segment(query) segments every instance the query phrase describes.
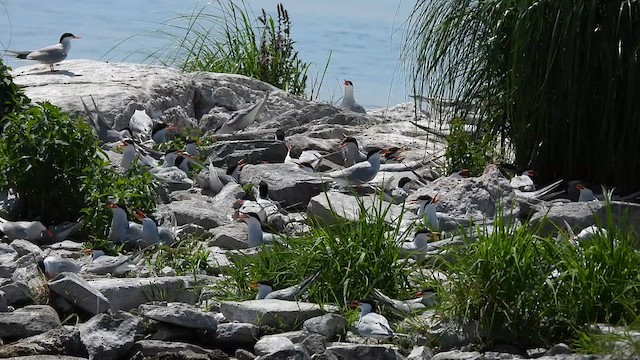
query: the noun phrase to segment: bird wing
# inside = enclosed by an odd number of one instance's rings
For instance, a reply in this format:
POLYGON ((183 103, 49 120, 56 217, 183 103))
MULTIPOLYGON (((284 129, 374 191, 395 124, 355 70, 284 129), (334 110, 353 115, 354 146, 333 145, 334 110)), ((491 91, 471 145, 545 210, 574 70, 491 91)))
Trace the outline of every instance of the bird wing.
POLYGON ((215 168, 211 162, 209 164, 209 172, 208 177, 209 183, 208 181, 209 186, 216 194, 220 192, 224 186, 224 185, 220 179, 215 168))
POLYGON ((319 272, 306 279, 301 283, 284 289, 273 291, 266 295, 265 299, 295 300, 296 300, 303 294, 304 294, 317 278, 320 274, 319 272))
POLYGON ((360 334, 365 336, 376 337, 388 337, 393 336, 393 330, 391 329, 387 319, 383 316, 379 314, 375 313, 368 313, 359 320, 357 328, 360 334))
POLYGON ((27 55, 27 59, 38 60, 49 60, 53 57, 54 58, 66 57, 67 54, 62 44, 59 43, 54 45, 49 46, 36 50, 32 51, 27 55))
POLYGON ((335 180, 340 179, 345 180, 349 183, 365 183, 371 180, 375 175, 374 171, 372 164, 368 161, 364 161, 355 164, 347 168, 327 173, 327 175, 335 180))

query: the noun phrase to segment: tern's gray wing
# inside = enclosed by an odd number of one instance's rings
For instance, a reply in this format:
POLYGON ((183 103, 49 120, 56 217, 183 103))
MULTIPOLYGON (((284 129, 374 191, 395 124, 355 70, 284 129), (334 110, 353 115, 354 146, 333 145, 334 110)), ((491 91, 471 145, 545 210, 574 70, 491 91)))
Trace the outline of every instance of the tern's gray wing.
POLYGON ((266 295, 265 299, 295 300, 297 300, 301 295, 305 293, 315 280, 316 280, 320 273, 317 273, 312 276, 308 278, 301 283, 284 289, 273 291, 266 295))
POLYGON ((350 111, 351 110, 355 112, 362 113, 366 114, 366 110, 360 104, 356 103, 355 103, 350 107, 350 111))
POLYGON ((339 170, 334 171, 326 174, 331 177, 338 182, 346 184, 359 184, 366 183, 375 177, 377 172, 370 162, 366 161, 363 161, 347 168, 339 170))
POLYGON ((59 62, 63 60, 67 57, 67 53, 64 48, 62 44, 58 44, 52 45, 47 47, 32 51, 26 57, 27 59, 36 60, 45 63, 54 63, 59 62))

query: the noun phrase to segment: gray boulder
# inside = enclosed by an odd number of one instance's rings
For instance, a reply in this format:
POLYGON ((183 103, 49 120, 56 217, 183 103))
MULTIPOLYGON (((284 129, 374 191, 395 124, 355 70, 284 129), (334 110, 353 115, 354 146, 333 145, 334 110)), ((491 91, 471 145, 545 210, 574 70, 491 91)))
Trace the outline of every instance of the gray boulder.
POLYGON ((21 356, 50 354, 53 355, 67 355, 80 356, 84 357, 86 354, 86 350, 80 339, 79 330, 71 326, 64 326, 59 328, 53 329, 38 335, 31 336, 10 344, 0 346, 0 358, 15 357, 21 356))
POLYGON ((304 346, 308 353, 313 355, 318 354, 322 354, 326 352, 327 343, 327 339, 322 335, 316 333, 310 335, 302 341, 302 345, 304 346))
POLYGON ((172 301, 193 304, 197 302, 199 295, 198 287, 218 281, 218 278, 200 275, 196 277, 190 276, 165 277, 143 278, 110 278, 90 280, 91 286, 98 290, 109 300, 112 310, 128 310, 136 308, 140 305, 153 301, 172 301))
POLYGON ((78 307, 92 314, 104 313, 110 309, 110 303, 107 297, 94 287, 86 280, 79 275, 74 273, 65 272, 52 279, 49 283, 49 287, 51 291, 78 307))
POLYGON ((309 355, 304 348, 300 344, 296 344, 291 348, 281 349, 271 353, 264 355, 259 358, 261 360, 309 360, 311 359, 309 355))
POLYGON ((407 355, 407 360, 428 360, 432 359, 433 355, 433 353, 431 349, 427 347, 423 346, 417 346, 419 347, 414 347, 408 356, 407 355))
POLYGON ((265 325, 278 328, 282 327, 286 329, 291 329, 301 325, 307 319, 313 317, 322 315, 324 312, 319 305, 311 303, 287 301, 281 300, 268 299, 264 300, 255 300, 240 302, 234 302, 226 301, 221 303, 220 310, 223 315, 230 321, 234 321, 250 323, 258 326, 265 325))
MULTIPOLYGON (((540 235, 551 235, 556 233, 558 229, 566 229, 565 221, 577 235, 583 229, 598 222, 601 226, 606 227, 607 210, 603 201, 594 201, 592 202, 574 202, 553 204, 547 209, 536 212, 531 218, 530 225, 533 229, 537 229, 540 235)), ((630 225, 636 232, 640 231, 640 205, 631 203, 613 201, 610 206, 614 223, 625 223, 630 225)))
POLYGON ((264 337, 258 340, 254 346, 254 353, 258 355, 264 355, 268 354, 273 353, 280 350, 293 349, 294 344, 291 340, 285 337, 277 336, 267 336, 269 337, 264 337))
POLYGON ((17 253, 21 257, 25 255, 31 254, 35 257, 36 261, 42 260, 44 257, 44 252, 40 248, 40 247, 29 241, 21 239, 16 239, 11 242, 10 245, 17 253))
POLYGON ((139 318, 131 314, 120 311, 113 314, 100 314, 93 317, 79 327, 81 341, 85 346, 89 354, 89 359, 119 359, 124 355, 132 348, 137 331, 139 322, 139 318))
POLYGON ((402 360, 406 358, 402 355, 401 355, 396 346, 390 345, 368 345, 337 342, 331 344, 327 347, 327 351, 335 354, 339 357, 345 359, 359 359, 382 360, 402 360))
POLYGON ((309 332, 323 335, 326 339, 331 340, 335 339, 337 334, 344 333, 346 328, 347 322, 345 318, 339 315, 329 313, 321 316, 308 319, 303 324, 302 329, 309 332))
POLYGON ((453 350, 449 351, 438 353, 431 358, 433 360, 479 360, 484 359, 483 355, 478 352, 466 352, 459 350, 453 350))
POLYGON ((217 326, 215 341, 224 345, 235 345, 252 344, 256 342, 258 338, 259 328, 255 325, 247 323, 242 323, 233 322, 229 323, 222 323, 217 326))
POLYGON ((176 201, 160 206, 158 211, 169 211, 175 214, 177 225, 194 224, 201 226, 206 230, 230 223, 232 222, 231 216, 232 210, 226 211, 214 203, 213 198, 201 195, 188 200, 176 201))
POLYGON ((218 325, 218 321, 214 313, 206 313, 192 305, 175 302, 173 303, 157 303, 140 305, 138 309, 141 315, 154 320, 170 324, 189 328, 207 330, 215 332, 218 325))
POLYGON ((13 273, 17 267, 16 261, 18 258, 18 252, 9 245, 4 243, 0 243, 0 278, 10 278, 13 273))
POLYGON ((11 278, 17 289, 26 295, 32 301, 38 303, 43 303, 48 299, 49 293, 46 281, 36 263, 36 257, 30 253, 19 258, 16 262, 17 268, 12 275, 11 278))
POLYGON ((45 305, 29 305, 11 312, 0 312, 0 338, 5 339, 19 339, 43 333, 47 331, 61 327, 61 323, 58 315, 52 307, 45 305))
MULTIPOLYGON (((464 178, 441 177, 423 187, 408 197, 408 201, 415 199, 421 195, 438 196, 439 201, 436 207, 437 211, 455 219, 464 219, 467 223, 472 220, 477 223, 482 220, 493 220, 498 206, 502 206, 506 215, 512 212, 516 215, 519 211, 518 203, 514 200, 513 190, 506 179, 495 165, 488 165, 482 175, 478 177, 464 178)), ((417 205, 407 205, 409 209, 417 208, 417 205)), ((446 231, 455 229, 442 229, 446 231)))
POLYGON ((211 350, 205 349, 199 346, 183 342, 170 342, 158 340, 140 340, 135 343, 130 352, 131 355, 139 354, 145 358, 159 358, 196 359, 219 360, 229 360, 229 356, 218 350, 211 350))
POLYGON ((284 207, 290 207, 305 208, 311 199, 325 190, 329 187, 330 181, 326 178, 322 179, 320 176, 307 173, 290 164, 280 163, 282 164, 268 164, 248 165, 244 167, 240 173, 240 182, 253 184, 256 188, 261 181, 265 181, 269 188, 269 195, 271 199, 278 202, 284 207))
POLYGON ((208 156, 215 166, 222 167, 227 167, 238 162, 239 160, 244 159, 245 163, 252 164, 263 162, 281 163, 285 159, 287 152, 287 147, 283 142, 275 140, 245 140, 241 141, 219 141, 210 146, 202 148, 201 151, 204 155, 208 156))
POLYGON ((208 233, 211 234, 212 238, 209 242, 210 245, 219 247, 225 249, 244 249, 248 247, 248 230, 247 225, 243 222, 234 222, 229 224, 220 226, 209 230, 208 233))
POLYGON ((335 191, 327 191, 329 192, 319 194, 310 200, 307 210, 309 214, 320 218, 326 221, 333 221, 332 211, 339 217, 349 220, 357 220, 360 215, 360 201, 368 213, 382 212, 388 209, 385 216, 385 222, 392 224, 399 225, 402 228, 408 228, 412 221, 416 219, 415 214, 405 210, 399 205, 392 204, 385 201, 380 202, 380 199, 373 196, 362 196, 358 198, 354 196, 345 194, 335 191), (398 224, 398 220, 402 215, 402 221, 398 224))

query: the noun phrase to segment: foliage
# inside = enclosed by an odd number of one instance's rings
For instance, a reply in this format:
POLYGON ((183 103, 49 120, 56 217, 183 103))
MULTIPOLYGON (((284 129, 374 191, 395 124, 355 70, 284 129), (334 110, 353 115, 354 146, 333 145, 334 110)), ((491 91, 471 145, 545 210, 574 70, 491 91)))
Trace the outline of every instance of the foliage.
POLYGON ((241 74, 261 80, 296 95, 304 95, 310 64, 302 61, 294 47, 295 42, 291 37, 292 24, 287 11, 282 4, 278 4, 276 20, 263 9, 261 14, 254 22, 253 15, 244 2, 236 3, 229 0, 217 0, 201 8, 195 8, 192 13, 178 16, 165 24, 170 30, 165 34, 176 39, 178 45, 170 53, 158 54, 163 64, 170 65, 179 64, 184 71, 204 71, 241 74), (208 6, 217 6, 210 14, 208 6), (175 30, 176 34, 170 31, 175 30))
POLYGON ((5 117, 6 122, 0 144, 0 172, 5 174, 8 187, 13 189, 24 204, 24 209, 20 217, 32 218, 38 215, 45 224, 78 218, 80 209, 84 206, 85 193, 81 191, 86 178, 87 170, 94 168, 96 160, 97 138, 87 124, 78 118, 72 118, 58 108, 45 102, 24 111, 12 113, 5 117))
POLYGON ((528 224, 518 225, 511 218, 498 214, 494 222, 493 233, 481 229, 477 242, 470 243, 445 265, 449 280, 440 292, 441 302, 438 310, 444 317, 460 321, 477 320, 483 333, 489 340, 500 341, 515 339, 516 344, 523 346, 547 345, 562 339, 569 339, 582 329, 595 321, 615 323, 632 323, 640 312, 640 270, 636 265, 640 259, 640 254, 634 246, 635 238, 625 231, 609 217, 606 223, 607 235, 599 234, 590 241, 575 246, 565 239, 553 239, 539 237, 533 234, 539 229, 531 229, 528 224))
POLYGON ((396 239, 405 237, 399 226, 402 215, 390 225, 384 221, 390 209, 384 207, 381 200, 369 206, 365 206, 364 201, 360 200, 360 216, 354 221, 345 220, 334 213, 329 222, 316 218, 309 219, 311 230, 309 234, 298 237, 281 239, 261 248, 257 255, 251 256, 238 254, 230 258, 236 266, 229 273, 236 285, 237 292, 231 296, 247 299, 256 296, 248 288, 250 281, 265 280, 271 281, 276 289, 292 286, 319 271, 319 277, 308 293, 310 301, 320 303, 333 303, 343 306, 357 299, 368 299, 374 287, 391 296, 407 296, 411 292, 408 277, 411 267, 410 263, 399 258, 399 251, 396 245, 396 239))
MULTIPOLYGON (((3 119, 4 125, 0 138, 0 173, 5 177, 0 179, 0 188, 12 188, 23 204, 22 213, 15 215, 19 218, 31 219, 37 218, 47 225, 76 219, 83 213, 85 222, 85 230, 97 237, 104 237, 111 218, 110 211, 105 206, 106 199, 114 196, 131 206, 150 212, 155 206, 155 189, 158 185, 150 175, 135 167, 123 177, 111 169, 105 153, 100 149, 96 135, 81 118, 71 117, 57 107, 46 102, 28 108, 21 101, 29 101, 18 90, 14 97, 22 99, 3 119)), ((8 76, 2 86, 17 90, 8 76)))
POLYGON ((0 126, 5 122, 4 117, 11 113, 18 112, 27 108, 30 102, 30 100, 18 86, 14 83, 10 74, 9 73, 9 68, 3 64, 2 59, 0 59, 0 126))
POLYGON ((492 137, 488 135, 477 134, 475 135, 468 131, 463 120, 457 118, 451 121, 450 134, 446 137, 447 145, 445 152, 445 160, 447 173, 452 173, 464 169, 468 169, 471 176, 477 176, 481 174, 489 161, 493 160, 493 144, 492 137))
MULTIPOLYGON (((159 185, 158 181, 153 178, 149 172, 143 170, 137 162, 122 176, 109 166, 109 160, 99 158, 95 167, 88 170, 87 179, 92 179, 86 182, 83 188, 85 195, 85 205, 82 210, 85 220, 85 230, 97 237, 106 238, 112 217, 112 210, 105 206, 108 200, 112 200, 122 203, 130 210, 139 209, 146 213, 150 213, 155 209, 156 189, 159 185)), ((129 217, 134 215, 130 212, 129 217)))
POLYGON ((515 1, 493 0, 436 0, 417 2, 409 21, 404 57, 412 73, 415 93, 437 98, 452 98, 480 105, 479 129, 487 129, 512 145, 516 163, 520 168, 534 168, 543 182, 557 178, 586 178, 598 183, 607 183, 619 186, 635 186, 640 178, 640 164, 633 158, 640 148, 640 105, 636 101, 640 79, 639 61, 637 54, 640 38, 636 30, 640 23, 640 1, 573 0, 567 1, 531 0, 515 1))
POLYGON ((184 237, 180 242, 171 246, 163 245, 157 248, 151 255, 147 257, 147 262, 151 270, 157 274, 165 267, 169 267, 176 271, 176 275, 187 275, 212 274, 213 269, 208 262, 210 251, 206 248, 206 244, 202 242, 196 237, 184 237))

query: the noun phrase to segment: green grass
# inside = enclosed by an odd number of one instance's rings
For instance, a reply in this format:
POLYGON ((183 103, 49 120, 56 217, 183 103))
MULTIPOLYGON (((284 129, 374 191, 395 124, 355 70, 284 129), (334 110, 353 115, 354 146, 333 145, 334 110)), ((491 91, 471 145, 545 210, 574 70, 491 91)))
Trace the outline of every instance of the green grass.
POLYGON ((517 165, 523 169, 534 168, 540 180, 550 182, 558 178, 570 179, 585 178, 599 183, 636 188, 640 177, 640 163, 634 160, 640 146, 640 112, 636 100, 640 87, 640 63, 636 54, 640 39, 636 30, 640 23, 640 3, 635 1, 573 0, 558 1, 540 0, 507 0, 435 0, 417 2, 409 21, 403 56, 411 74, 414 94, 437 98, 451 98, 476 105, 479 109, 479 130, 490 132, 512 145, 517 165))
MULTIPOLYGON (((379 201, 366 211, 361 211, 358 219, 351 221, 334 216, 330 221, 310 218, 311 232, 303 236, 286 238, 281 241, 262 247, 257 255, 253 256, 238 254, 231 257, 234 267, 228 274, 231 282, 222 286, 233 289, 227 296, 237 299, 252 299, 256 294, 247 287, 253 280, 268 280, 273 282, 276 289, 294 285, 316 272, 320 272, 320 276, 308 293, 309 301, 320 303, 333 303, 339 305, 346 313, 350 313, 345 306, 354 300, 368 298, 374 288, 380 289, 389 296, 406 297, 415 292, 409 281, 409 276, 413 268, 411 263, 400 258, 395 239, 404 237, 399 228, 400 218, 391 225, 383 221, 389 210, 379 201)), ((360 206, 365 207, 361 201, 360 206)))
POLYGON ((508 341, 525 348, 572 340, 584 328, 595 322, 624 325, 634 323, 640 311, 640 256, 637 245, 637 236, 614 221, 609 208, 609 216, 603 225, 608 231, 607 235, 596 236, 590 241, 573 247, 566 239, 539 238, 527 224, 522 225, 505 216, 499 214, 495 220, 493 233, 482 229, 477 241, 469 244, 444 266, 443 270, 449 275, 449 281, 439 292, 441 300, 438 311, 441 316, 456 321, 477 321, 488 343, 508 341))
POLYGON ((305 95, 308 91, 308 98, 314 99, 322 86, 331 55, 330 54, 321 74, 310 80, 309 71, 312 64, 302 61, 294 47, 292 20, 282 4, 278 4, 276 18, 263 9, 257 17, 244 1, 217 0, 204 5, 197 5, 191 13, 178 15, 164 23, 162 29, 157 32, 175 41, 174 47, 157 51, 149 56, 164 65, 176 66, 185 71, 202 71, 241 74, 261 80, 296 95, 305 95))
POLYGON ((172 244, 172 246, 162 245, 156 248, 156 250, 146 256, 146 261, 153 274, 158 275, 161 270, 166 267, 172 268, 178 276, 187 275, 193 275, 193 276, 205 274, 212 275, 214 270, 207 261, 210 253, 203 242, 201 242, 199 237, 188 235, 182 238, 179 242, 172 244))

